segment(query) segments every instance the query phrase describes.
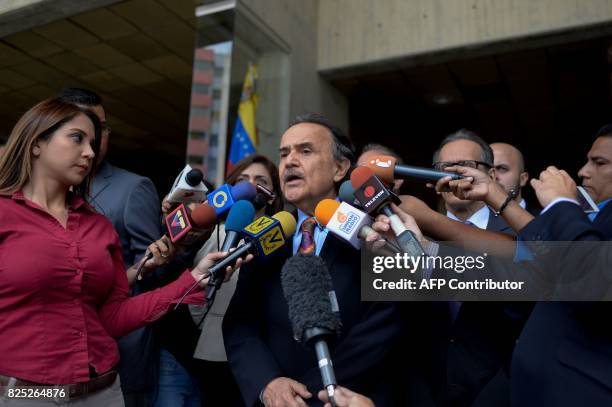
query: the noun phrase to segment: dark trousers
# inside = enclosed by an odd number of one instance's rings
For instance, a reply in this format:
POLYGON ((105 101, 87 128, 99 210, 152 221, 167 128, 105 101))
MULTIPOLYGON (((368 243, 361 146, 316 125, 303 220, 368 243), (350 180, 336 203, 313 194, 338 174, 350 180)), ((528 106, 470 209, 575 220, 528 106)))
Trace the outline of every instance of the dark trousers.
POLYGON ((197 377, 200 387, 202 403, 202 407, 213 407, 217 406, 232 407, 245 407, 239 388, 231 371, 228 362, 216 362, 194 359, 197 370, 197 377))

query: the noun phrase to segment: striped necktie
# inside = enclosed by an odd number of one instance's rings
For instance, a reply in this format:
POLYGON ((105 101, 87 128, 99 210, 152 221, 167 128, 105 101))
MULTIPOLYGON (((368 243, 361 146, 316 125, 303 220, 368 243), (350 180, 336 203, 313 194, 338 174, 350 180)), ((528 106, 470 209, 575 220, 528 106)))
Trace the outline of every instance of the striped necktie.
POLYGON ((300 229, 302 236, 298 252, 301 254, 315 254, 314 230, 317 223, 314 217, 309 217, 304 220, 301 225, 300 229))

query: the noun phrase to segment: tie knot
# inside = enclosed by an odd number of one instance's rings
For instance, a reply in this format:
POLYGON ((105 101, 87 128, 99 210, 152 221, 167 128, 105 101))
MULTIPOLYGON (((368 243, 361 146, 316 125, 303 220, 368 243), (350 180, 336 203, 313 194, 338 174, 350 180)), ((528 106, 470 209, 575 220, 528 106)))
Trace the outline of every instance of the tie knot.
POLYGON ((307 217, 302 223, 300 229, 302 233, 305 232, 312 234, 314 233, 314 230, 317 223, 316 219, 313 217, 307 217))
POLYGON ((315 254, 314 230, 317 223, 314 217, 309 217, 302 222, 300 229, 302 236, 299 251, 302 254, 315 254))

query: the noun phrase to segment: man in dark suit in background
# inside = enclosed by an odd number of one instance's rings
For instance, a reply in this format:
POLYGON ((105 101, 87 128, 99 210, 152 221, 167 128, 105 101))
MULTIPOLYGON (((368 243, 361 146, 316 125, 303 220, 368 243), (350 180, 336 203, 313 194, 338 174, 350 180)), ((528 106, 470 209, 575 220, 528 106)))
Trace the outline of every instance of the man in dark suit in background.
MULTIPOLYGON (((228 360, 239 385, 246 405, 252 406, 260 401, 268 406, 302 406, 306 403, 317 405, 316 394, 323 387, 314 352, 295 341, 280 283, 280 272, 285 260, 299 250, 308 225, 312 225, 314 209, 323 198, 336 198, 338 184, 344 179, 355 157, 352 145, 342 132, 317 115, 304 115, 296 119, 281 138, 279 171, 284 198, 297 208, 298 221, 292 247, 269 263, 254 262, 242 269, 235 293, 225 318, 223 328, 228 360)), ((373 399, 377 406, 393 406, 391 383, 393 372, 386 368, 389 353, 400 330, 400 323, 394 305, 360 302, 360 253, 347 243, 337 238, 319 225, 315 225, 307 234, 314 234, 314 253, 320 255, 327 264, 338 301, 342 325, 342 334, 330 349, 338 383, 348 387, 373 399)))
MULTIPOLYGON (((522 407, 607 406, 612 405, 612 326, 610 319, 612 308, 609 303, 548 302, 537 304, 518 342, 512 364, 512 405, 522 407)), ((566 173, 551 166, 541 174, 540 179, 530 181, 544 210, 541 215, 537 217, 522 230, 520 236, 525 241, 597 241, 612 241, 612 126, 608 125, 600 130, 588 154, 587 161, 578 174, 582 179, 582 185, 600 208, 600 212, 586 215, 576 202, 576 185, 566 173)), ((578 258, 580 252, 571 250, 562 254, 555 264, 554 272, 559 275, 573 273, 588 277, 589 273, 612 270, 612 262, 608 245, 588 250, 588 255, 578 258)), ((597 275, 593 276, 595 286, 609 287, 609 274, 603 278, 597 275)))
MULTIPOLYGON (((495 405, 508 402, 509 396, 508 381, 503 371, 510 358, 514 344, 524 320, 524 315, 512 313, 506 303, 488 303, 468 302, 460 303, 452 301, 448 303, 450 321, 445 351, 446 382, 442 386, 438 404, 444 406, 471 406, 475 402, 479 405, 495 405)), ((433 157, 434 167, 440 171, 457 164, 493 174, 493 152, 488 144, 473 132, 463 129, 444 138, 433 157)), ((492 210, 482 201, 461 200, 449 192, 441 192, 449 218, 481 229, 515 235, 510 226, 499 216, 495 216, 492 210)))
MULTIPOLYGON (((149 245, 159 239, 161 234, 159 197, 151 180, 112 165, 106 160, 110 131, 101 97, 93 91, 76 88, 67 88, 57 95, 65 101, 93 111, 101 121, 102 129, 100 151, 97 160, 97 169, 90 192, 89 203, 98 211, 110 220, 118 234, 121 244, 124 263, 133 294, 141 293, 142 289, 139 282, 134 282, 138 266, 149 245)), ((159 355, 153 342, 151 327, 143 327, 129 334, 119 340, 120 359, 119 370, 122 389, 127 407, 145 407, 152 401, 157 380, 157 361, 159 355)), ((161 255, 165 257, 170 255, 168 247, 159 241, 161 255)), ((152 269, 157 265, 152 258, 145 266, 152 269)))

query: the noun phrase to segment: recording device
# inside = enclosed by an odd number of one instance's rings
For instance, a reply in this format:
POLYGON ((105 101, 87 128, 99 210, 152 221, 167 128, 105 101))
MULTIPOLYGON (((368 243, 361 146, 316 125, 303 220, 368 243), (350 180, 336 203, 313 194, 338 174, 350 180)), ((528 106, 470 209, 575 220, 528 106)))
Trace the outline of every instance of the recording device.
POLYGON ((221 260, 208 270, 213 278, 225 272, 226 267, 231 266, 236 261, 250 253, 255 255, 260 258, 267 258, 280 249, 290 240, 296 229, 296 220, 289 212, 281 211, 271 217, 263 216, 257 219, 245 227, 242 231, 245 243, 237 247, 237 249, 221 260))
POLYGON ((198 169, 192 168, 188 163, 177 177, 167 197, 167 201, 173 203, 200 203, 205 201, 208 190, 203 182, 203 173, 198 169))
POLYGON ((192 243, 200 237, 203 231, 210 229, 215 225, 217 218, 214 208, 204 203, 199 205, 191 212, 184 204, 181 204, 165 217, 165 222, 167 227, 168 235, 173 243, 179 242, 182 244, 188 245, 192 243))
MULTIPOLYGON (((178 244, 179 243, 188 246, 199 240, 206 231, 210 229, 216 224, 217 218, 215 210, 211 206, 206 203, 199 204, 192 212, 182 203, 163 219, 167 228, 167 235, 170 239, 172 243, 178 244)), ((153 253, 149 252, 141 262, 136 274, 136 279, 140 281, 144 264, 153 257, 153 253)))
POLYGON ((225 216, 235 202, 242 200, 252 201, 255 197, 257 193, 256 187, 249 182, 245 181, 242 181, 233 186, 228 184, 224 184, 210 193, 208 195, 208 202, 215 210, 218 218, 219 217, 225 216))
POLYGON ((355 198, 354 194, 355 190, 352 185, 350 180, 348 180, 343 182, 340 186, 339 190, 338 197, 341 201, 346 202, 356 207, 361 207, 359 203, 355 198))
POLYGON ((383 181, 388 185, 392 184, 394 179, 409 179, 435 182, 442 178, 450 176, 454 180, 463 179, 464 177, 455 173, 433 170, 428 168, 404 165, 398 165, 395 157, 384 155, 378 155, 367 162, 363 165, 369 168, 383 181))
POLYGON ((411 256, 420 256, 425 252, 412 232, 404 226, 400 218, 391 210, 390 205, 398 197, 387 189, 385 185, 381 182, 371 169, 367 167, 358 167, 351 173, 351 184, 355 190, 354 195, 357 200, 369 214, 376 213, 382 213, 388 217, 390 221, 391 227, 396 236, 396 240, 403 252, 407 253, 411 256))
POLYGON ((314 348, 323 384, 332 405, 336 405, 334 398, 335 390, 337 383, 327 341, 333 339, 339 335, 342 323, 340 319, 337 301, 330 276, 325 262, 318 256, 299 254, 288 259, 281 271, 281 283, 288 310, 294 336, 298 341, 314 348))
MULTIPOLYGON (((227 252, 236 247, 242 238, 242 230, 252 222, 255 214, 255 208, 249 201, 242 200, 235 203, 231 208, 225 223, 225 229, 226 235, 220 250, 222 252, 227 252)), ((223 269, 211 276, 208 286, 207 302, 214 298, 215 292, 220 288, 224 281, 225 275, 225 269, 223 269)))
POLYGON ((345 202, 341 202, 331 199, 324 199, 318 203, 315 209, 315 217, 319 223, 337 236, 349 242, 355 249, 361 249, 361 243, 360 239, 365 239, 372 233, 377 233, 369 226, 373 223, 370 216, 345 202))

